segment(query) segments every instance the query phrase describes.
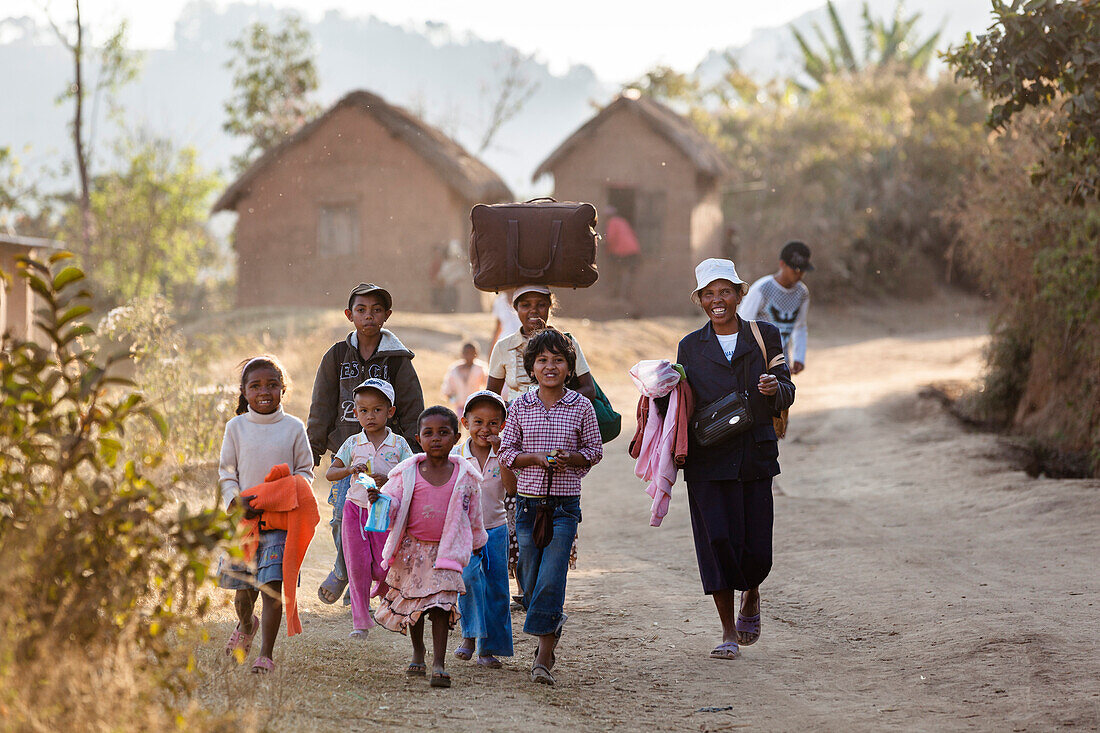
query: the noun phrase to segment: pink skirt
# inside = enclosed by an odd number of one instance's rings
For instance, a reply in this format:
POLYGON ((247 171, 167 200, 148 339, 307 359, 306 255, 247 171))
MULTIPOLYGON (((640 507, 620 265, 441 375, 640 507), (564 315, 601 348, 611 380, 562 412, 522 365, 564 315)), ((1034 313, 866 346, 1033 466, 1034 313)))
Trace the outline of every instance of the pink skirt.
POLYGON ((408 626, 417 624, 424 613, 433 608, 440 608, 449 614, 449 627, 453 629, 460 617, 457 598, 466 591, 460 571, 434 568, 439 547, 438 543, 422 541, 406 533, 391 561, 386 579, 389 589, 375 613, 375 621, 386 629, 404 634, 408 626))

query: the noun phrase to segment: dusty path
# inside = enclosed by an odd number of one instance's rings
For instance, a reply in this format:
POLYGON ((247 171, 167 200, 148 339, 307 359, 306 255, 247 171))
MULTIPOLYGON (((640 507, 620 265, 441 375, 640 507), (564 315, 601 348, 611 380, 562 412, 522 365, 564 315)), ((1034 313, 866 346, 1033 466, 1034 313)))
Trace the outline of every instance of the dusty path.
MULTIPOLYGON (((227 668, 218 655, 229 621, 210 625, 213 643, 200 652, 200 667, 209 674, 198 699, 214 711, 236 701, 253 711, 255 725, 284 730, 380 727, 512 730, 553 725, 572 730, 647 729, 1009 730, 1100 727, 1100 524, 1100 481, 1033 480, 1009 467, 995 437, 962 431, 934 402, 916 397, 920 387, 935 380, 971 378, 978 372, 982 321, 972 318, 913 332, 907 318, 893 324, 903 337, 884 324, 830 330, 818 317, 808 370, 800 378, 790 437, 782 446, 775 533, 775 567, 763 590, 764 637, 735 663, 707 659, 719 636, 714 607, 700 591, 682 483, 663 528, 648 527, 648 502, 620 438, 585 484, 580 568, 570 576, 567 626, 553 689, 532 685, 525 674, 533 643, 518 633, 517 656, 500 672, 448 661, 456 686, 439 692, 400 674, 410 649, 406 638, 378 630, 362 645, 348 640, 350 613, 321 605, 313 595, 333 556, 327 534, 314 542, 303 577, 305 634, 277 645, 278 674, 258 685, 242 670, 227 668)), ((632 397, 626 384, 602 377, 621 406, 632 397)))

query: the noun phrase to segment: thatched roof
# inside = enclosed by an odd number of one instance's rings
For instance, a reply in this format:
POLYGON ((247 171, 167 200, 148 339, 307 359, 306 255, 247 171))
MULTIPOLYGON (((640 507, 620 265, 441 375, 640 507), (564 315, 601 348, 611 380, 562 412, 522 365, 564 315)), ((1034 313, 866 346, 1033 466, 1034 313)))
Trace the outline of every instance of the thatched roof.
POLYGON ((253 181, 286 150, 306 139, 340 109, 347 107, 358 109, 370 115, 392 135, 404 142, 424 159, 438 172, 442 179, 466 200, 472 202, 495 202, 511 200, 515 197, 502 179, 482 162, 449 137, 402 108, 388 103, 377 95, 364 91, 354 91, 345 96, 323 114, 300 129, 281 144, 263 154, 226 190, 214 205, 212 212, 235 209, 238 202, 249 193, 253 181))
POLYGON ((687 119, 666 106, 650 98, 628 93, 619 96, 562 143, 538 168, 533 175, 533 181, 550 172, 581 143, 591 138, 601 124, 613 115, 621 111, 635 115, 657 133, 683 152, 699 171, 720 179, 731 171, 731 166, 722 153, 687 119))

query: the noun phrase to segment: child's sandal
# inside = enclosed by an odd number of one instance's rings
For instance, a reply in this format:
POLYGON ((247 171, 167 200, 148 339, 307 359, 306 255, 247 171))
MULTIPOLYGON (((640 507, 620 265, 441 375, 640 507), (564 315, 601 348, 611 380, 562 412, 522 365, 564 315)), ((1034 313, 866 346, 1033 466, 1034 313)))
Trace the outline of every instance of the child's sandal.
POLYGON ((449 674, 445 672, 433 672, 430 682, 430 686, 434 688, 451 688, 451 679, 449 674))
POLYGON ((251 672, 255 674, 267 674, 273 672, 275 667, 275 664, 271 658, 262 656, 257 658, 252 667, 251 672))
POLYGON ((255 636, 258 633, 260 625, 259 618, 253 614, 251 621, 252 633, 243 633, 239 622, 227 642, 225 649, 226 656, 232 657, 237 649, 241 649, 243 653, 240 661, 243 662, 243 658, 248 655, 255 636))
POLYGON ((405 673, 407 677, 426 677, 426 665, 422 663, 410 663, 407 667, 405 673))

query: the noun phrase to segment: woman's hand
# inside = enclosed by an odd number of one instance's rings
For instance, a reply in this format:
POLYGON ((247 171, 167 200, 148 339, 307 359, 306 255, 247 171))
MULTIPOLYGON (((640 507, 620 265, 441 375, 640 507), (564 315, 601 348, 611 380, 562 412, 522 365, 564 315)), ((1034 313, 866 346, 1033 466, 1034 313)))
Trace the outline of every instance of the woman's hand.
POLYGON ((762 395, 769 396, 776 394, 778 387, 778 378, 768 373, 761 374, 757 387, 759 391, 762 395))

